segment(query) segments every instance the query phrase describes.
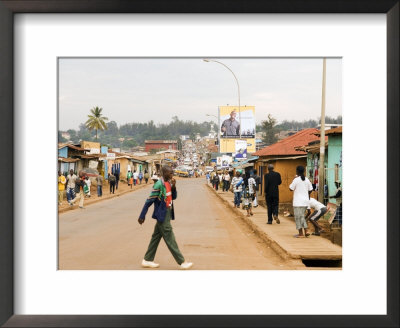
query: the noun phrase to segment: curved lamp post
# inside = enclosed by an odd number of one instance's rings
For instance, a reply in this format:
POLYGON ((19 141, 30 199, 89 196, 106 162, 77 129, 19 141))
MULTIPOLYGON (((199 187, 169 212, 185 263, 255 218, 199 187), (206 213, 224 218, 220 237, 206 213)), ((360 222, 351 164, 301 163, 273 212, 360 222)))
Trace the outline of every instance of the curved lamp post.
POLYGON ((219 117, 216 116, 211 114, 206 114, 206 116, 213 117, 215 117, 216 118, 218 123, 217 132, 218 148, 218 153, 220 153, 220 139, 219 124, 220 124, 219 117))
POLYGON ((230 71, 234 77, 237 84, 238 90, 238 94, 239 112, 239 123, 240 125, 239 134, 241 140, 241 131, 242 127, 241 122, 241 117, 240 100, 240 89, 238 80, 235 74, 234 73, 228 66, 221 62, 215 60, 207 59, 203 59, 204 62, 214 62, 222 65, 230 71))

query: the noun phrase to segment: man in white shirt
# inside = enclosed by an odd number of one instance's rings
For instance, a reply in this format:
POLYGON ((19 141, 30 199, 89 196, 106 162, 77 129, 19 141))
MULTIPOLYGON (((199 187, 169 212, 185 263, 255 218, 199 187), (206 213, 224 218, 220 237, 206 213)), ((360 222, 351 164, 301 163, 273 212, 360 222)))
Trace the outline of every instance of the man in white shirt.
POLYGON ((230 176, 228 171, 226 171, 223 177, 223 191, 226 191, 226 193, 229 189, 230 176))
POLYGON ((319 236, 321 232, 325 232, 321 226, 319 225, 317 221, 327 212, 327 207, 313 198, 310 198, 309 203, 309 205, 307 209, 307 214, 305 219, 310 221, 313 225, 316 231, 311 234, 318 236, 319 236), (311 215, 311 211, 310 208, 314 208, 314 211, 311 215))
POLYGON ((67 177, 67 183, 66 181, 67 191, 66 190, 67 199, 68 203, 75 198, 75 181, 77 178, 77 177, 74 173, 73 169, 70 169, 70 172, 67 177))
POLYGON ((133 174, 133 182, 135 187, 136 185, 138 181, 137 182, 139 174, 136 170, 135 170, 133 174))
POLYGON ((241 177, 241 173, 240 171, 236 171, 236 175, 237 176, 233 177, 231 184, 232 183, 234 195, 234 205, 235 207, 240 208, 240 205, 242 190, 243 179, 241 177))
POLYGON ((293 192, 293 207, 296 225, 296 229, 300 232, 293 237, 297 238, 309 236, 307 223, 305 219, 305 212, 309 204, 309 196, 313 188, 311 183, 308 178, 304 176, 304 166, 297 166, 296 171, 297 175, 288 188, 293 192), (304 228, 304 234, 302 233, 304 228))

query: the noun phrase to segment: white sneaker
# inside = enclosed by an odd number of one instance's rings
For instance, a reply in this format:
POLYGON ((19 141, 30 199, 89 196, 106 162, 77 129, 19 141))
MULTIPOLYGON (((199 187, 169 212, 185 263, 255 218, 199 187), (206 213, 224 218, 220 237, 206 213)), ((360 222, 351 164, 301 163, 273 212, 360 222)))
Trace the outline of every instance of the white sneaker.
POLYGON ((186 270, 191 268, 193 265, 193 263, 189 262, 183 262, 181 265, 181 269, 182 269, 186 270))
POLYGON ((151 261, 147 261, 143 259, 142 262, 142 267, 147 268, 158 268, 159 266, 160 265, 151 261))

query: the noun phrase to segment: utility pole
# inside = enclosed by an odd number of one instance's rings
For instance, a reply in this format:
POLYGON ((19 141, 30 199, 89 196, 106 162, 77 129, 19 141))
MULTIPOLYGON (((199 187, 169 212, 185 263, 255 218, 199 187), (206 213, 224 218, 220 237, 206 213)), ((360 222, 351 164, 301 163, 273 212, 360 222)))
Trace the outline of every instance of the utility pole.
POLYGON ((320 144, 320 156, 319 169, 318 186, 319 184, 318 191, 318 200, 322 203, 324 203, 324 196, 325 174, 325 168, 324 164, 325 152, 325 100, 326 78, 326 58, 323 58, 323 67, 322 90, 322 98, 321 111, 320 144))

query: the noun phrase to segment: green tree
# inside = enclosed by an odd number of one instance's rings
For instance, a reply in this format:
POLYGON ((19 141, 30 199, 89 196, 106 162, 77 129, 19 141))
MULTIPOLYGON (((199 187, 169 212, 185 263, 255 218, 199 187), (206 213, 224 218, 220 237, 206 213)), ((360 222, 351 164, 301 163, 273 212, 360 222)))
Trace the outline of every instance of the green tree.
POLYGON ((108 118, 103 116, 102 115, 101 113, 103 109, 96 106, 90 110, 91 114, 92 115, 88 115, 88 119, 85 124, 86 128, 88 128, 91 132, 93 129, 96 130, 96 141, 98 138, 98 130, 102 131, 107 129, 106 121, 108 121, 108 118))
POLYGON ((137 146, 137 142, 136 141, 132 139, 132 140, 125 139, 122 144, 123 147, 128 148, 132 148, 136 146, 137 146))
POLYGON ((64 143, 68 141, 69 140, 65 139, 62 135, 62 132, 60 131, 58 131, 58 143, 64 143))
POLYGON ((74 142, 72 143, 77 143, 79 142, 79 138, 76 131, 74 129, 70 129, 66 131, 68 132, 66 133, 69 133, 70 137, 70 141, 74 142))
POLYGON ((275 127, 277 122, 278 121, 274 118, 273 118, 271 114, 268 114, 268 119, 261 122, 261 131, 263 132, 263 136, 262 141, 268 145, 270 145, 276 142, 277 142, 277 137, 275 136, 276 132, 277 132, 275 127))

